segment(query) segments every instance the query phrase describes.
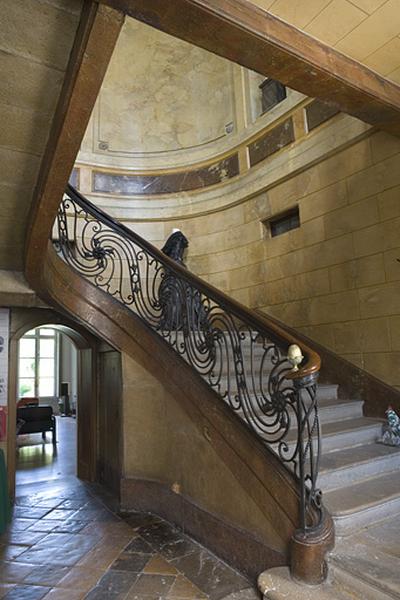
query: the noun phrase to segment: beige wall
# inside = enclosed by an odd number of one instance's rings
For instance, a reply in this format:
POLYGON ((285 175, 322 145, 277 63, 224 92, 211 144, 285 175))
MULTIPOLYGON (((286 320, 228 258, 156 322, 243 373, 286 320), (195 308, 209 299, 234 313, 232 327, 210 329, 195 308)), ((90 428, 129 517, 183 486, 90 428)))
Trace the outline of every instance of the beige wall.
POLYGON ((336 351, 341 355, 391 384, 400 387, 400 297, 400 241, 400 141, 386 134, 374 133, 277 185, 233 207, 198 217, 146 223, 128 223, 134 230, 160 246, 173 227, 179 226, 190 240, 187 263, 190 269, 243 303, 267 311, 336 351), (301 228, 271 240, 260 221, 297 204, 300 210, 301 228))
POLYGON ((82 5, 82 0, 51 0, 47 2, 38 2, 34 0, 3 0, 0 4, 1 37, 0 68, 2 75, 0 100, 0 269, 22 270, 27 221, 32 196, 60 92, 82 5))
POLYGON ((282 543, 259 508, 245 491, 175 399, 165 391, 159 382, 128 356, 123 353, 122 358, 123 380, 123 427, 124 449, 123 454, 124 476, 159 481, 188 497, 202 508, 222 518, 263 538, 270 546, 280 550, 282 543))

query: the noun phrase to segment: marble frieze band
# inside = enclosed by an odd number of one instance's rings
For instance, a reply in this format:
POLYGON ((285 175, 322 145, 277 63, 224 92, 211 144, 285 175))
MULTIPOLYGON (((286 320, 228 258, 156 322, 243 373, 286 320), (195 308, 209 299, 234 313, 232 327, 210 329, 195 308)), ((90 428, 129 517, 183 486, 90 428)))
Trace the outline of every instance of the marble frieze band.
POLYGON ((116 174, 108 172, 98 171, 93 172, 92 188, 94 192, 119 194, 124 195, 152 195, 167 194, 192 190, 206 187, 218 184, 239 174, 239 163, 238 154, 236 153, 227 158, 207 166, 196 169, 164 174, 116 174))

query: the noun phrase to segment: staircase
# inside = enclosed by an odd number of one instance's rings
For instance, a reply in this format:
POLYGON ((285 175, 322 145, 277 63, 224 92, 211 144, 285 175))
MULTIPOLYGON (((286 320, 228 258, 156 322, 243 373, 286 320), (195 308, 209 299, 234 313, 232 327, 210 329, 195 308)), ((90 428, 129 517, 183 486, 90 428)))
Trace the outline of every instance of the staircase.
MULTIPOLYGON (((95 207, 70 186, 59 210, 54 246, 59 256, 78 273, 107 295, 116 299, 160 339, 160 343, 173 350, 204 380, 214 396, 225 402, 240 421, 279 459, 274 468, 281 464, 298 487, 300 516, 295 535, 292 539, 292 573, 307 582, 318 583, 324 578, 324 555, 332 540, 326 508, 333 518, 337 537, 344 538, 388 517, 400 514, 400 484, 396 476, 400 463, 400 450, 375 443, 381 432, 382 421, 363 416, 363 400, 339 398, 338 384, 316 384, 320 365, 319 358, 311 348, 265 316, 255 314, 200 280, 138 236, 95 207), (298 371, 287 358, 289 344, 298 343, 304 356, 298 371), (319 488, 323 491, 323 507, 321 503, 319 488)), ((285 503, 285 491, 278 489, 279 502, 285 503)), ((334 552, 330 560, 340 562, 334 552)))
MULTIPOLYGON (((319 384, 317 391, 322 446, 319 472, 318 485, 323 492, 324 504, 334 519, 336 536, 349 536, 366 526, 392 516, 400 514, 400 479, 398 475, 400 467, 400 448, 387 446, 377 443, 376 439, 381 435, 383 421, 363 416, 363 401, 354 399, 341 399, 338 395, 338 384, 319 384)), ((253 362, 259 365, 265 353, 260 345, 253 350, 253 362)), ((296 442, 297 431, 292 422, 292 427, 286 439, 289 444, 296 442)), ((251 353, 249 341, 243 344, 243 354, 248 358, 251 353)), ((269 368, 264 367, 264 376, 270 373, 273 366, 270 361, 269 368)), ((236 413, 245 420, 242 409, 236 413)), ((258 409, 258 414, 262 415, 262 409, 258 409)), ((257 421, 253 425, 257 430, 257 421)))

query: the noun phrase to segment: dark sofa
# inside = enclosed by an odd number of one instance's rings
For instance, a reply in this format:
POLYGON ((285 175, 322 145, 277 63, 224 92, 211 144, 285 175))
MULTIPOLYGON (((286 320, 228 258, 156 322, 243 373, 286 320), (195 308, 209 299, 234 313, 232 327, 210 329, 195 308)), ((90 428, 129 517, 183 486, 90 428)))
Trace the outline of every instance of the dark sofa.
POLYGON ((18 435, 36 433, 42 433, 43 440, 45 440, 47 431, 52 431, 52 443, 56 444, 56 420, 53 414, 53 410, 51 406, 24 406, 26 407, 17 408, 17 429, 18 435))

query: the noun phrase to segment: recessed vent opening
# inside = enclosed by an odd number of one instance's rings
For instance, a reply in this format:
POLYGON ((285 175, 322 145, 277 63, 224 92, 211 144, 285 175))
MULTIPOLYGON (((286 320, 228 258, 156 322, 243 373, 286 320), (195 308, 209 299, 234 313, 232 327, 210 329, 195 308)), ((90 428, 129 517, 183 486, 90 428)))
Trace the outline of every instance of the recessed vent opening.
POLYGON ((262 222, 266 230, 270 237, 276 237, 285 233, 292 230, 300 227, 300 218, 298 205, 285 212, 275 216, 262 222))

